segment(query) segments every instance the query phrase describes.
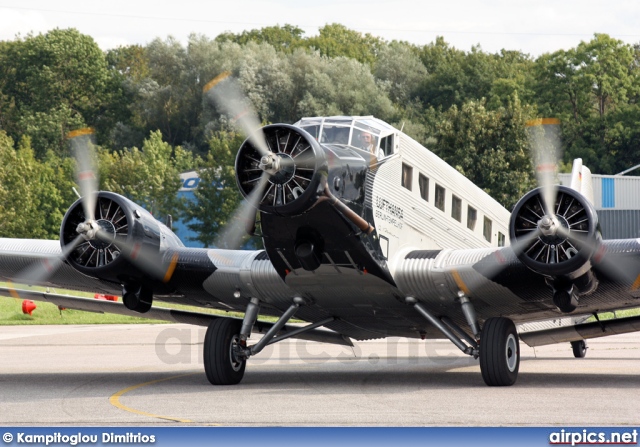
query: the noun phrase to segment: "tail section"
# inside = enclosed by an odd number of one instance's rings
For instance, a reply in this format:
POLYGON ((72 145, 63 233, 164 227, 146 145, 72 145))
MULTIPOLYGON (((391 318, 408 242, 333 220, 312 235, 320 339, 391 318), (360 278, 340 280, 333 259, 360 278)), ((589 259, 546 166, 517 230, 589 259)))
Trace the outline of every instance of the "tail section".
POLYGON ((573 164, 570 188, 582 194, 591 204, 593 206, 595 202, 594 197, 593 184, 590 169, 582 164, 582 159, 579 158, 574 160, 573 164))

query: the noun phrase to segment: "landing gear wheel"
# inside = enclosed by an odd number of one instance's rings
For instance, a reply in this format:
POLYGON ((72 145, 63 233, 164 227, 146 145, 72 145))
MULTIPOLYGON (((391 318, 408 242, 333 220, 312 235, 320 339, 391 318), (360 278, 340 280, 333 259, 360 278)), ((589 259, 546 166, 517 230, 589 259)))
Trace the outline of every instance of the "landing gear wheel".
POLYGON ((214 320, 210 323, 205 336, 204 343, 204 365, 207 378, 212 385, 233 385, 238 383, 242 380, 244 373, 247 359, 238 357, 234 352, 239 340, 239 334, 241 327, 241 322, 225 318, 219 318, 214 320))
POLYGON ((514 384, 517 378, 519 368, 520 354, 518 336, 515 325, 510 319, 502 317, 493 317, 485 321, 481 334, 480 345, 480 366, 483 379, 488 386, 509 386, 514 384))
POLYGON ((575 358, 583 358, 586 356, 587 346, 585 341, 584 340, 581 340, 577 341, 572 341, 571 344, 573 352, 575 358))
POLYGON ((149 311, 152 307, 153 295, 152 291, 141 286, 137 291, 126 291, 123 295, 123 304, 129 309, 139 313, 145 313, 149 311))

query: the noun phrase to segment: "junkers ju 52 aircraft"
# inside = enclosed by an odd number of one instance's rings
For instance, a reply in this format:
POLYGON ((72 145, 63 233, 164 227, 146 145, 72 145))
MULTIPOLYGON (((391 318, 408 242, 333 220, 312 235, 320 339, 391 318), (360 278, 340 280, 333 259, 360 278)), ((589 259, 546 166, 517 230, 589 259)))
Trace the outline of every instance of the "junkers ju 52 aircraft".
POLYGON ((233 116, 249 136, 239 149, 235 166, 238 187, 247 200, 238 214, 251 234, 258 218, 265 249, 256 251, 186 248, 170 229, 132 201, 111 192, 98 191, 87 132, 75 132, 70 140, 78 163, 77 181, 83 197, 70 206, 62 222, 59 241, 0 239, 0 279, 14 283, 44 285, 122 295, 123 304, 8 287, 0 291, 3 295, 48 301, 72 309, 130 314, 208 326, 204 342, 204 365, 208 380, 215 385, 238 384, 243 377, 247 360, 269 344, 291 337, 352 346, 351 339, 364 340, 395 336, 428 339, 447 338, 464 353, 479 360, 482 377, 489 386, 511 385, 517 380, 520 358, 519 339, 532 346, 571 341, 576 356, 585 356, 585 339, 617 333, 640 331, 640 318, 636 317, 550 328, 518 334, 517 324, 640 306, 639 240, 602 241, 589 187, 589 171, 576 161, 571 187, 554 185, 553 120, 540 120, 531 126, 540 186, 523 196, 511 213, 440 158, 402 132, 371 116, 307 117, 294 124, 270 124, 258 130, 250 112, 241 114, 242 102, 231 78, 225 74, 208 84, 205 91, 221 111, 233 116), (239 319, 154 307, 154 300, 244 312, 244 318, 239 319), (276 323, 260 322, 259 315, 279 316, 276 323), (309 323, 305 326, 286 324, 294 316, 309 323), (249 339, 252 332, 264 334, 255 344, 249 339))

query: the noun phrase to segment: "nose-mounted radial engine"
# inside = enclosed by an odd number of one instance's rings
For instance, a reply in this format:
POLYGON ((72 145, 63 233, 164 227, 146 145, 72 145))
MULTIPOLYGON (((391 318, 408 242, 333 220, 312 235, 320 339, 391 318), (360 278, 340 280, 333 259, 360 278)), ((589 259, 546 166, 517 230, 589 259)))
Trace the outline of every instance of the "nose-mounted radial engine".
POLYGON ((266 144, 270 151, 266 153, 255 146, 248 138, 239 149, 235 165, 238 186, 245 197, 257 195, 255 204, 262 212, 284 216, 290 216, 301 214, 315 204, 325 188, 328 169, 325 153, 319 143, 305 131, 290 125, 280 124, 265 126, 262 130, 266 144))
POLYGON ((286 124, 264 126, 261 131, 265 143, 264 147, 259 147, 254 143, 258 138, 248 138, 239 149, 235 164, 237 183, 241 192, 256 209, 260 211, 263 233, 270 235, 264 238, 265 247, 270 258, 281 275, 299 267, 309 271, 317 270, 324 261, 380 272, 378 266, 363 267, 374 257, 374 241, 368 241, 374 229, 365 218, 364 195, 364 181, 370 165, 369 156, 344 145, 321 144, 304 129, 286 124))
POLYGON ((542 188, 534 189, 524 196, 516 205, 511 216, 510 229, 511 242, 525 240, 525 244, 515 251, 518 258, 530 269, 545 276, 554 293, 554 303, 562 312, 570 312, 576 309, 579 295, 591 293, 597 286, 597 281, 591 269, 591 259, 596 251, 601 237, 598 224, 597 213, 591 204, 583 195, 568 187, 558 185, 555 200, 551 209, 545 210, 542 188))

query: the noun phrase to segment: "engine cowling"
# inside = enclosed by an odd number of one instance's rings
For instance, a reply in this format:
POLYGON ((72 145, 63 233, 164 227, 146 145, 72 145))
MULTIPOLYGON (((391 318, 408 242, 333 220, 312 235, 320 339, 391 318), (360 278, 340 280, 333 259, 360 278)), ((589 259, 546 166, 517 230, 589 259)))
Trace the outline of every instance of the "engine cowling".
POLYGON ((261 177, 267 174, 267 181, 257 203, 261 212, 286 216, 298 215, 306 211, 315 204, 325 188, 328 168, 325 153, 317 141, 304 130, 287 124, 267 125, 262 129, 270 154, 261 154, 249 137, 241 146, 238 152, 235 164, 237 184, 242 194, 247 197, 259 186, 261 177))
MULTIPOLYGON (((180 240, 165 225, 158 221, 148 212, 133 202, 118 194, 102 191, 97 194, 95 213, 95 222, 102 232, 114 240, 111 241, 95 237, 80 242, 75 249, 70 252, 66 260, 72 267, 86 275, 127 285, 153 284, 147 272, 123 255, 122 249, 125 245, 152 255, 157 254, 158 260, 168 248, 182 246, 180 240)), ((60 232, 62 250, 78 237, 78 225, 85 223, 86 219, 81 198, 69 208, 63 219, 60 232)))
POLYGON ((553 210, 554 216, 546 216, 541 188, 534 189, 521 198, 512 211, 510 226, 510 234, 512 246, 533 231, 540 230, 541 234, 523 247, 515 251, 520 261, 533 271, 552 278, 562 277, 572 279, 583 277, 591 268, 590 260, 596 251, 601 237, 598 222, 597 214, 591 203, 580 193, 565 186, 558 186, 553 210), (546 223, 563 226, 564 231, 557 233, 550 231, 543 231, 546 223))

